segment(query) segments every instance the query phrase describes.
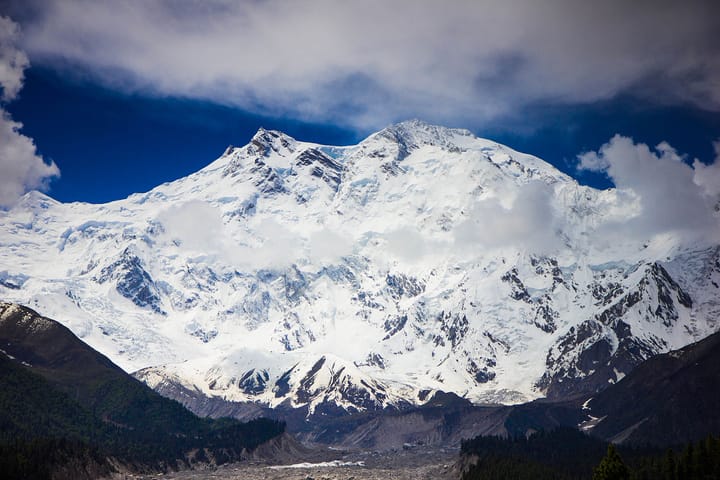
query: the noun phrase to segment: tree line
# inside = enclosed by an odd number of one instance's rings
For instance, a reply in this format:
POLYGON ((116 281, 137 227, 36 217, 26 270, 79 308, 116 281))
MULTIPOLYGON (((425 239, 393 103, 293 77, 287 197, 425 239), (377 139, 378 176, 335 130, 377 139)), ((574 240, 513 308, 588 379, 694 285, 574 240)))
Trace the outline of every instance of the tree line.
POLYGON ((682 480, 701 480, 720 479, 720 438, 711 435, 702 440, 670 449, 664 450, 649 446, 615 446, 571 428, 559 428, 552 431, 541 431, 527 437, 523 436, 514 438, 479 437, 461 442, 461 454, 469 465, 462 476, 463 480, 682 480))

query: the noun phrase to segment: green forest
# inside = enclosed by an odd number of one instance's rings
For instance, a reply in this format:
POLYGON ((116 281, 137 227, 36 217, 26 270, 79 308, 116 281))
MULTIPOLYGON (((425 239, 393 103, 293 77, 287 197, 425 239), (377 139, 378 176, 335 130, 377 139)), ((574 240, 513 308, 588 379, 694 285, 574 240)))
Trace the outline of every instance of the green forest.
POLYGON ((69 478, 91 478, 110 470, 108 456, 135 469, 167 470, 191 463, 212 461, 219 464, 238 459, 243 450, 249 450, 283 432, 285 427, 284 423, 271 420, 260 419, 245 423, 230 419, 207 419, 196 417, 179 403, 162 397, 137 381, 99 381, 91 403, 80 404, 67 393, 54 387, 43 377, 0 355, 0 471, 3 479, 50 478, 50 473, 70 469, 69 478))
POLYGON ((571 428, 560 428, 549 432, 541 431, 530 436, 507 439, 496 437, 478 437, 462 442, 461 455, 471 465, 462 476, 463 480, 699 480, 720 479, 720 438, 711 435, 699 441, 665 450, 649 447, 633 447, 615 446, 571 428))

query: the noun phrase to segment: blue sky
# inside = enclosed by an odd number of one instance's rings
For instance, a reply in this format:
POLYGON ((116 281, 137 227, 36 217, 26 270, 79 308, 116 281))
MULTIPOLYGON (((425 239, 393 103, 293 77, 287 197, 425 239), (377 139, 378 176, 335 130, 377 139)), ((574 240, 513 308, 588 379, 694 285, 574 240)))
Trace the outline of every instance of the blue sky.
POLYGON ((27 73, 22 95, 7 108, 14 118, 24 124, 23 132, 34 139, 40 154, 54 161, 61 168, 61 177, 51 182, 49 194, 60 201, 103 202, 123 198, 132 193, 146 191, 164 182, 176 179, 198 170, 222 154, 228 145, 245 145, 260 126, 281 129, 298 138, 334 144, 354 143, 357 138, 356 132, 327 125, 316 125, 280 118, 269 118, 205 101, 171 98, 157 98, 120 93, 85 82, 65 81, 60 74, 51 70, 33 67, 27 73))
POLYGON ((542 6, 530 1, 437 3, 400 1, 396 3, 267 0, 262 2, 191 1, 123 2, 72 0, 31 0, 5 3, 0 26, 0 59, 7 68, 0 69, 5 149, 0 144, 0 204, 7 206, 22 191, 41 187, 58 200, 102 202, 121 198, 194 172, 219 156, 228 144, 244 145, 260 126, 282 130, 299 139, 331 144, 350 144, 391 123, 411 118, 462 128, 545 159, 584 183, 603 188, 613 185, 603 171, 576 170, 578 153, 597 150, 617 133, 652 146, 667 142, 690 163, 697 157, 707 165, 715 160, 714 142, 720 140, 720 13, 716 2, 606 2, 591 9, 570 1, 558 1, 542 6))

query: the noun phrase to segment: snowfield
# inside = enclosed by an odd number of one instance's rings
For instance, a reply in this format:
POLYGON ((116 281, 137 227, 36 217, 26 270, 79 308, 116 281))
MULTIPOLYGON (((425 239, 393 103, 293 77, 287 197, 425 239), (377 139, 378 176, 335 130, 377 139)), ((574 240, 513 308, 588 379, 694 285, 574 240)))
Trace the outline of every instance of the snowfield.
POLYGON ((190 176, 109 204, 60 203, 38 192, 27 193, 10 211, 0 213, 0 299, 21 303, 63 323, 86 342, 154 387, 170 382, 212 397, 277 407, 307 407, 311 413, 328 404, 350 411, 423 404, 439 389, 479 402, 517 403, 548 395, 556 397, 591 391, 618 380, 643 359, 697 341, 720 328, 720 241, 671 231, 645 238, 625 235, 618 226, 643 214, 639 199, 615 189, 600 191, 580 184, 542 160, 461 131, 411 121, 388 127, 354 146, 336 147, 298 141, 282 133, 260 129, 247 146, 228 149, 220 158, 190 176))

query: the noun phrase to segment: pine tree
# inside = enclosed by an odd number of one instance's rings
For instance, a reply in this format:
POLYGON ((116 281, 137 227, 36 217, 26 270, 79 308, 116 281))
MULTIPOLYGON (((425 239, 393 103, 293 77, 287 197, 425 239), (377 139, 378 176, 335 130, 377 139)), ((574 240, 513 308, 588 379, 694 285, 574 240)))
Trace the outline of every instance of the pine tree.
POLYGON ((663 468, 663 472, 665 480, 674 480, 677 478, 676 471, 676 463, 674 453, 670 448, 666 453, 664 460, 663 468))
POLYGON ((629 480, 630 476, 628 469, 617 452, 614 445, 610 444, 608 447, 606 455, 595 469, 593 473, 592 480, 629 480))

